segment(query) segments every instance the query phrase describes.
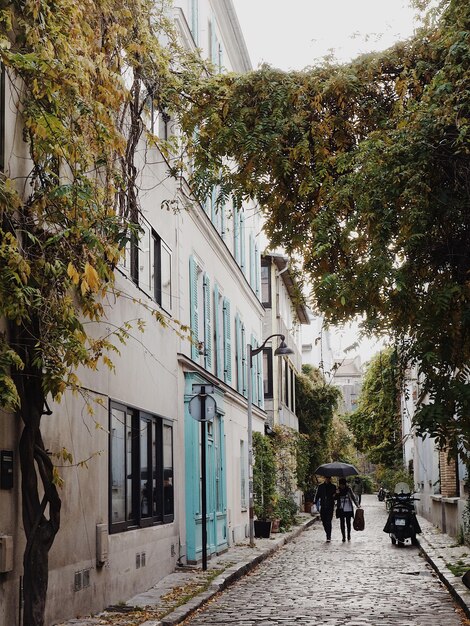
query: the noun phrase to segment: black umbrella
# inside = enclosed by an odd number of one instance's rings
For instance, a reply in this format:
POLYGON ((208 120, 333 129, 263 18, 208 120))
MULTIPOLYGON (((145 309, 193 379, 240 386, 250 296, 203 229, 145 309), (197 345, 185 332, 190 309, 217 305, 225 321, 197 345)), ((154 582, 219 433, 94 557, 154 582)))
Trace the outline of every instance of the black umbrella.
POLYGON ((315 471, 315 475, 316 474, 326 477, 344 477, 359 474, 358 470, 351 464, 340 462, 333 462, 320 465, 315 471))

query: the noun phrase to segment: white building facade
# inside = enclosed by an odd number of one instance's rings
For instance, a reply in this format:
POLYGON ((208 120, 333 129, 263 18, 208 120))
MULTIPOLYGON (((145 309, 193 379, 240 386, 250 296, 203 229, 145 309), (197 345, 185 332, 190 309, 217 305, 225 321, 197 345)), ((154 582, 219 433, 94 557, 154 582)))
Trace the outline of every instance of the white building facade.
MULTIPOLYGON (((82 398, 68 395, 43 422, 44 438, 50 451, 67 448, 73 455, 75 465, 59 469, 63 477, 61 527, 50 553, 46 624, 96 611, 147 589, 181 564, 200 561, 202 553, 201 512, 201 426, 189 412, 189 402, 195 394, 193 385, 214 385, 216 408, 213 421, 206 426, 208 554, 220 552, 248 535, 247 363, 246 344, 262 342, 264 311, 261 301, 260 226, 254 205, 235 210, 230 204, 218 210, 212 197, 203 205, 195 201, 186 182, 168 178, 168 164, 155 147, 146 146, 141 167, 141 238, 131 246, 116 273, 118 288, 127 296, 106 304, 106 319, 95 332, 106 332, 141 317, 145 323, 144 334, 133 326, 119 357, 113 357, 116 371, 78 372, 85 391, 97 401, 94 416, 87 415, 82 398), (157 323, 148 309, 154 308, 191 328, 192 343, 157 323), (161 208, 169 201, 176 201, 181 210, 173 212, 161 208), (87 458, 86 467, 76 465, 87 458)), ((181 39, 188 47, 197 48, 218 67, 240 72, 250 70, 250 61, 231 0, 190 0, 176 3, 174 15, 181 39)), ((12 454, 13 486, 0 490, 0 535, 8 536, 13 556, 6 571, 0 574, 0 624, 18 626, 24 537, 22 530, 17 452, 20 429, 13 416, 4 415, 0 421, 0 448, 12 454)), ((23 175, 24 161, 15 157, 28 154, 21 140, 20 120, 10 107, 2 107, 6 115, 5 149, 7 174, 12 177, 23 175)), ((265 420, 261 356, 253 367, 253 430, 263 431, 265 420)), ((172 132, 171 121, 160 117, 154 121, 160 133, 172 132)))

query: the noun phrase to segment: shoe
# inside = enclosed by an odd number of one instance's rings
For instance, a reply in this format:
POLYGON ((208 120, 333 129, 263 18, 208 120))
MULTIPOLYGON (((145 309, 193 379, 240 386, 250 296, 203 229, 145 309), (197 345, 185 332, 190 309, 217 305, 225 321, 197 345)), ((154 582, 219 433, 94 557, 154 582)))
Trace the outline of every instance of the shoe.
POLYGON ((349 542, 350 540, 351 542, 351 537, 349 534, 347 538, 349 542))
POLYGON ((327 537, 326 542, 331 542, 331 540, 332 539, 328 538, 327 537))
POLYGON ((345 542, 346 540, 344 536, 342 539, 342 542, 345 542))

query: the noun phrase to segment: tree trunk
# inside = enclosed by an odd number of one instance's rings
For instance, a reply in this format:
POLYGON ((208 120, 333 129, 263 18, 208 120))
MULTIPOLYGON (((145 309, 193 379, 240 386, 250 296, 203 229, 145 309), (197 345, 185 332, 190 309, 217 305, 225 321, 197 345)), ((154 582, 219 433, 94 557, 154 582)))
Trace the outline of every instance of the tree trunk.
POLYGON ((21 401, 19 414, 24 424, 19 446, 19 452, 21 469, 22 505, 22 515, 26 538, 26 546, 23 559, 24 573, 24 603, 23 626, 44 626, 45 611, 48 582, 48 554, 60 526, 60 515, 61 501, 53 481, 53 463, 44 446, 40 429, 41 419, 44 414, 49 414, 42 386, 42 372, 34 365, 35 347, 35 337, 39 337, 39 324, 33 320, 29 322, 28 327, 10 328, 11 337, 24 364, 24 370, 15 374, 15 380, 21 401))

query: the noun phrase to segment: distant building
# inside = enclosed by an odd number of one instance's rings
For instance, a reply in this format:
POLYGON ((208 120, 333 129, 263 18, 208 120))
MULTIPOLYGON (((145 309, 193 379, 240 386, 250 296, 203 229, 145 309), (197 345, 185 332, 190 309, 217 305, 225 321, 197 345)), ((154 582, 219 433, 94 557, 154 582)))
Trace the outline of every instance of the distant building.
POLYGON ((322 316, 315 315, 310 311, 308 311, 310 325, 302 325, 302 363, 319 368, 329 383, 334 373, 333 366, 334 362, 333 349, 332 351, 330 330, 326 327, 322 316))
POLYGON ((349 413, 357 409, 357 402, 361 391, 363 375, 360 356, 355 356, 354 358, 336 359, 333 368, 335 371, 331 382, 341 390, 343 399, 339 410, 344 413, 349 413))

